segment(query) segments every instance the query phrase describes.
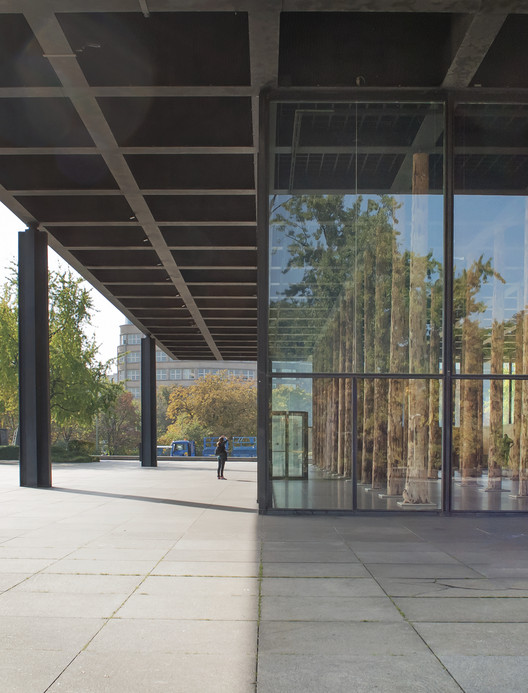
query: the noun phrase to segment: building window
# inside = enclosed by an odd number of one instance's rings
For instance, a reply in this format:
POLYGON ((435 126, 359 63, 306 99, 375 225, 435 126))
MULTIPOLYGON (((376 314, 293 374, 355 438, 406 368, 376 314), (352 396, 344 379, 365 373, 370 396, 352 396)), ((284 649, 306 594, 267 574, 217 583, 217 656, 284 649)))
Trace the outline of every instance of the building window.
POLYGON ((132 369, 127 371, 127 379, 133 381, 139 381, 140 379, 140 370, 136 370, 132 369))
POLYGON ((137 363, 141 361, 141 352, 139 351, 132 351, 128 353, 127 353, 126 357, 127 363, 137 363))
POLYGON ((137 387, 133 387, 129 389, 134 399, 136 399, 140 398, 141 394, 141 389, 137 387))
POLYGON ((206 369, 198 369, 198 378, 203 378, 205 377, 207 372, 206 369))
POLYGON ((158 349, 156 351, 156 361, 159 362, 167 362, 169 359, 166 353, 158 349))
POLYGON ((118 377, 119 381, 124 381, 126 376, 126 371, 124 370, 120 370, 118 374, 118 377))
POLYGON ((126 345, 127 343, 127 336, 126 334, 122 334, 120 338, 120 344, 122 345, 126 345))
POLYGON ((180 369, 170 369, 169 372, 169 379, 172 380, 181 380, 182 378, 182 370, 180 369))
POLYGON ((156 380, 167 380, 168 378, 168 373, 167 369, 158 369, 156 372, 156 380))
POLYGON ((141 343, 142 335, 138 333, 130 333, 132 334, 128 334, 128 344, 131 345, 136 345, 141 343))
POLYGON ((194 380, 196 377, 196 369, 185 368, 187 369, 183 369, 183 380, 194 380))

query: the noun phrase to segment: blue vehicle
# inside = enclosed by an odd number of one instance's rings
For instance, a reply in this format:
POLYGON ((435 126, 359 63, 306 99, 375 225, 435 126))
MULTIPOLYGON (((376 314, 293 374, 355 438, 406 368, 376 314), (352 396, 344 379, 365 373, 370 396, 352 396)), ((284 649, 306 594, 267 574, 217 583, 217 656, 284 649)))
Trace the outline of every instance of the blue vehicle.
POLYGON ((170 456, 171 454, 171 446, 169 445, 158 445, 157 448, 157 456, 170 456))
POLYGON ((176 441, 173 441, 171 445, 170 456, 183 456, 185 457, 196 456, 196 446, 194 441, 184 440, 180 440, 176 441))
MULTIPOLYGON (((234 436, 228 442, 226 446, 229 458, 238 457, 256 457, 257 453, 257 440, 255 436, 234 436)), ((204 437, 203 444, 203 455, 206 456, 210 455, 215 456, 216 443, 219 437, 204 437)))

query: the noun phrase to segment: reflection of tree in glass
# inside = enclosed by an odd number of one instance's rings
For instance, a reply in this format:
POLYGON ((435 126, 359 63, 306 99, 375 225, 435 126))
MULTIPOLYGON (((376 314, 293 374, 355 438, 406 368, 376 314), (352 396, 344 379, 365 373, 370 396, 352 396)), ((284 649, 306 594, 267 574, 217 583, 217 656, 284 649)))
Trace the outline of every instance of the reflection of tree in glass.
MULTIPOLYGON (((414 330, 422 329, 421 348, 414 351, 415 373, 438 372, 440 361, 440 337, 442 322, 442 290, 441 267, 429 252, 413 254, 401 246, 396 199, 386 195, 367 199, 357 198, 347 207, 344 195, 302 196, 288 199, 275 209, 272 223, 288 253, 283 272, 291 281, 279 297, 271 301, 271 347, 274 358, 294 358, 298 347, 304 360, 311 356, 315 373, 406 373, 409 369, 411 269, 414 260, 415 292, 421 299, 414 298, 414 330)), ((402 494, 409 454, 409 398, 412 390, 400 379, 369 378, 358 382, 358 479, 392 495, 402 494)), ((313 388, 314 462, 324 469, 348 476, 350 472, 351 421, 351 380, 342 378, 314 379, 313 388)), ((439 388, 428 390, 426 381, 423 390, 421 409, 420 477, 425 478, 429 470, 438 468, 440 451, 439 406, 439 388), (427 431, 433 436, 427 445, 427 431)), ((409 502, 414 502, 413 479, 407 480, 409 502)))
MULTIPOLYGON (((484 262, 481 256, 454 279, 454 295, 455 339, 461 344, 461 372, 469 374, 483 373, 483 346, 487 331, 480 327, 478 316, 486 311, 487 304, 477 299, 483 285, 493 277, 503 282, 505 281, 493 270, 491 258, 484 262)), ((458 438, 461 480, 463 485, 476 484, 478 472, 483 460, 482 399, 482 382, 478 380, 462 380, 460 386, 460 432, 458 438)), ((490 436, 499 435, 502 439, 502 427, 500 434, 494 429, 490 436)), ((497 458, 492 461, 492 470, 496 466, 497 458)), ((498 426, 497 420, 493 418, 493 425, 498 426)), ((502 421, 502 405, 500 415, 502 421)))

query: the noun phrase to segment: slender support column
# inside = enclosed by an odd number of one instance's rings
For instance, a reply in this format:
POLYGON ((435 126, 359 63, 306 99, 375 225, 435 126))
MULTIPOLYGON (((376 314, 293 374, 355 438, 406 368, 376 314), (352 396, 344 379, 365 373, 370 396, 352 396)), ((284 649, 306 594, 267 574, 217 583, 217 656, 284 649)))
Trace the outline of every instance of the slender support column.
POLYGON ((49 340, 47 234, 32 227, 19 234, 19 399, 20 421, 20 485, 30 487, 51 487, 49 373, 49 340))
POLYGON ((156 424, 156 381, 155 342, 152 337, 146 337, 141 340, 141 466, 148 467, 157 467, 156 445, 157 441, 156 424))

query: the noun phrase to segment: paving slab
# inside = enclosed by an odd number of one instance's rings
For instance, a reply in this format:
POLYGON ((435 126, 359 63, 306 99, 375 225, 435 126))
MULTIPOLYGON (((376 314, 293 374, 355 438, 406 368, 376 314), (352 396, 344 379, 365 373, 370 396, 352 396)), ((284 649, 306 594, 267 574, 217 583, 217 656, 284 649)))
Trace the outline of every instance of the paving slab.
POLYGON ((394 602, 407 618, 412 621, 443 622, 461 623, 466 622, 476 622, 480 623, 493 622, 502 622, 513 623, 526 621, 528 617, 528 600, 520 598, 496 598, 468 597, 464 598, 454 597, 449 599, 420 597, 414 598, 394 598, 394 602))
POLYGON ((340 693, 346 691, 357 693, 410 693, 458 693, 462 690, 442 665, 432 654, 370 657, 364 656, 356 656, 352 653, 347 656, 282 655, 272 654, 259 655, 258 670, 258 693, 276 693, 284 691, 291 693, 340 693))
POLYGON ((257 596, 259 592, 259 582, 257 578, 249 577, 205 576, 149 576, 142 582, 138 593, 144 595, 161 595, 184 594, 190 597, 197 596, 209 596, 224 598, 228 596, 251 595, 257 596))
POLYGON ((262 621, 271 620, 309 621, 371 621, 398 622, 402 620, 402 616, 388 597, 307 597, 301 596, 291 597, 273 596, 267 597, 263 596, 261 602, 261 617, 262 621))
POLYGON ((528 656, 500 656, 482 655, 469 657, 465 656, 449 655, 441 658, 442 662, 465 693, 525 693, 528 689, 528 656))
POLYGON ((441 598, 464 597, 528 597, 528 582, 523 580, 507 579, 486 579, 484 576, 478 579, 464 578, 460 579, 454 578, 378 578, 378 582, 381 588, 388 594, 395 597, 433 597, 441 598))
POLYGON ((438 563, 429 564, 413 563, 383 563, 379 564, 371 563, 364 563, 367 570, 376 578, 394 577, 413 578, 477 578, 482 577, 481 573, 474 569, 459 563, 442 564, 438 563))
POLYGON ((19 650, 0 651, 0 682, 3 691, 11 693, 43 693, 48 690, 49 685, 71 664, 74 654, 70 651, 40 651, 32 647, 30 657, 27 651, 19 650))
POLYGON ((417 562, 423 566, 438 564, 445 565, 461 565, 458 560, 448 555, 444 552, 428 550, 422 548, 421 552, 405 550, 400 551, 396 550, 372 551, 374 550, 358 550, 354 549, 354 553, 363 563, 370 564, 408 564, 417 562))
POLYGON ((388 655, 393 656, 428 653, 428 648, 424 641, 408 623, 402 622, 395 623, 349 622, 311 622, 265 621, 260 624, 259 637, 259 657, 263 654, 331 656, 340 655, 371 656, 388 655))
POLYGON ((79 693, 83 691, 91 693, 116 693, 126 691, 126 693, 168 693, 186 693, 204 691, 219 693, 255 693, 255 657, 251 655, 241 655, 225 652, 218 654, 177 654, 112 652, 102 653, 84 651, 74 660, 49 689, 49 693, 79 693))
POLYGON ((44 592, 60 594, 114 594, 129 595, 143 580, 142 576, 136 576, 88 574, 61 574, 41 573, 32 576, 12 588, 11 593, 28 592, 40 593, 44 592))
POLYGON ((282 596, 325 597, 384 597, 385 593, 374 579, 370 577, 366 578, 310 578, 275 577, 262 579, 261 592, 264 597, 282 596))
POLYGON ((114 560, 110 559, 103 560, 87 559, 83 560, 66 558, 49 564, 42 568, 42 572, 72 574, 121 575, 147 575, 158 564, 158 560, 114 560))
POLYGON ((222 653, 255 656, 255 646, 257 635, 257 621, 151 619, 125 619, 113 618, 106 623, 87 647, 87 651, 100 653, 117 652, 201 654, 217 654, 222 653))
POLYGON ((10 590, 2 593, 0 597, 0 614, 2 618, 6 616, 63 617, 79 618, 88 617, 109 618, 115 610, 119 608, 128 595, 127 593, 119 594, 95 594, 91 593, 77 594, 68 593, 62 594, 47 592, 31 592, 10 590))
POLYGON ((57 652, 62 651, 69 652, 71 657, 75 656, 85 645, 105 624, 106 620, 102 618, 79 617, 39 616, 33 612, 30 616, 22 616, 18 615, 10 616, 3 615, 0 631, 0 650, 5 658, 10 659, 13 651, 25 652, 27 656, 35 651, 57 652))
POLYGON ((445 655, 490 656, 527 656, 528 628, 528 623, 524 622, 520 623, 486 623, 484 627, 481 623, 436 623, 414 623, 414 629, 427 643, 437 656, 441 657, 445 655))
POLYGON ((126 602, 115 615, 120 618, 159 618, 225 620, 257 620, 257 595, 224 595, 220 597, 216 595, 166 594, 154 595, 134 593, 126 602))
POLYGON ((298 562, 294 563, 286 562, 271 562, 267 561, 262 564, 263 576, 268 577, 326 577, 330 578, 337 577, 370 577, 369 571, 360 562, 332 563, 322 563, 298 562))
POLYGON ((200 561, 175 561, 163 559, 155 566, 150 575, 198 576, 221 577, 229 576, 234 577, 258 577, 260 570, 260 563, 255 561, 253 562, 228 562, 218 561, 214 562, 200 561))

